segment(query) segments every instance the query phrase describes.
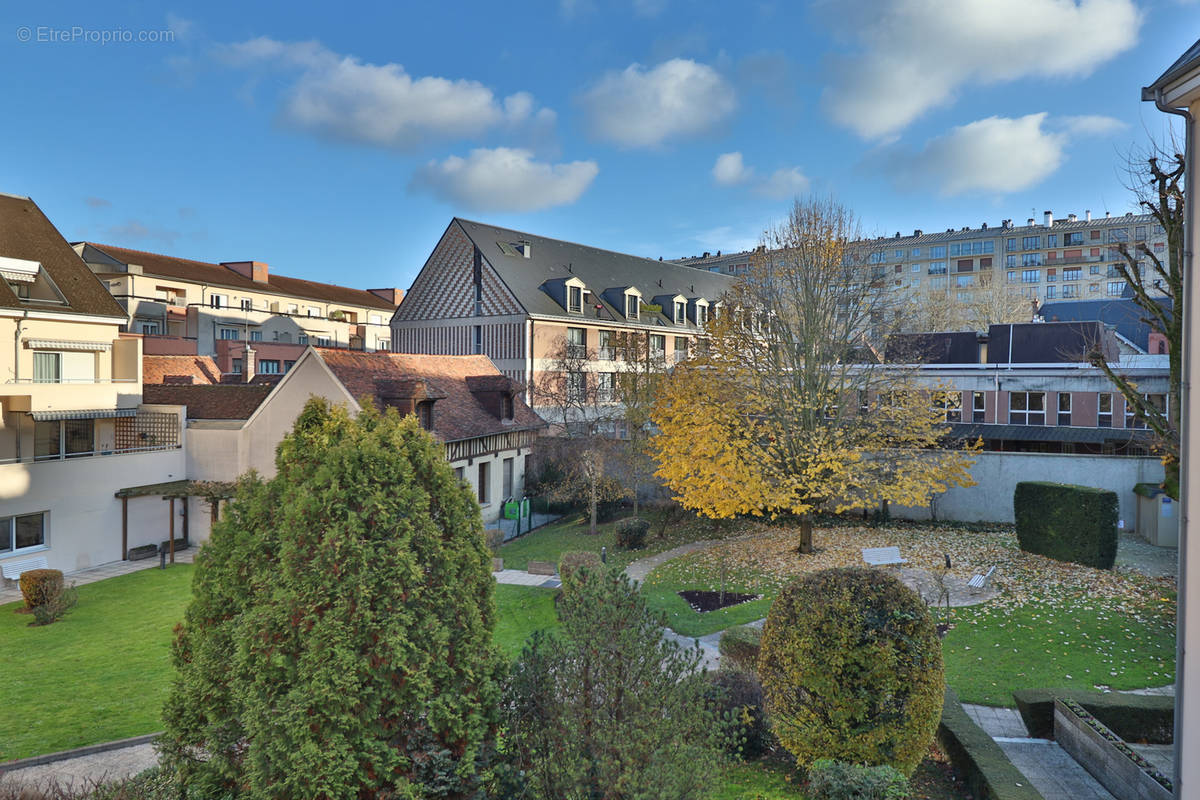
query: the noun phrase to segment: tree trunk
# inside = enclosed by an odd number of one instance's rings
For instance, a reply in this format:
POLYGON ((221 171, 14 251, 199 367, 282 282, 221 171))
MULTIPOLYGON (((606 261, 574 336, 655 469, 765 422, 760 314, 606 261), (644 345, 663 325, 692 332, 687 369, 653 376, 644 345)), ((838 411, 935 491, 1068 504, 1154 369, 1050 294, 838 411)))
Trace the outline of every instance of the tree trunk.
POLYGON ((598 520, 598 487, 596 481, 592 481, 589 501, 590 521, 589 534, 598 534, 597 518, 598 520))
POLYGON ((799 554, 811 554, 814 552, 813 545, 813 527, 811 517, 806 515, 801 519, 800 526, 800 533, 799 554))
POLYGON ((639 514, 639 482, 634 479, 633 486, 633 516, 636 518, 639 514))

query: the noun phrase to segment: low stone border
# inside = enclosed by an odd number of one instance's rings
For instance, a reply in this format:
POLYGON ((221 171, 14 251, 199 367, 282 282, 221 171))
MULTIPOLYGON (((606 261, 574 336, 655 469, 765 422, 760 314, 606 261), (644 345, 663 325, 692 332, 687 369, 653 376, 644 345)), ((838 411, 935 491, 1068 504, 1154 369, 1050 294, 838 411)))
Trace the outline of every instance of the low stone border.
POLYGON ((154 742, 163 732, 157 732, 150 734, 138 736, 52 753, 29 757, 0 763, 0 775, 5 773, 42 765, 150 743, 154 742))
POLYGON ((1124 740, 1154 744, 1169 744, 1173 741, 1174 723, 1174 698, 1170 696, 1133 694, 1128 692, 1107 692, 1061 688, 1016 690, 1012 696, 1030 735, 1036 738, 1051 738, 1054 734, 1054 702, 1061 699, 1078 703, 1124 740))
POLYGON ((1126 800, 1173 800, 1171 782, 1083 707, 1071 700, 1056 700, 1054 710, 1054 731, 1056 741, 1102 785, 1117 797, 1126 800))
POLYGON ((966 714, 953 689, 946 688, 943 713, 937 732, 938 742, 974 797, 986 800, 1044 800, 1043 796, 1013 764, 998 744, 966 714))

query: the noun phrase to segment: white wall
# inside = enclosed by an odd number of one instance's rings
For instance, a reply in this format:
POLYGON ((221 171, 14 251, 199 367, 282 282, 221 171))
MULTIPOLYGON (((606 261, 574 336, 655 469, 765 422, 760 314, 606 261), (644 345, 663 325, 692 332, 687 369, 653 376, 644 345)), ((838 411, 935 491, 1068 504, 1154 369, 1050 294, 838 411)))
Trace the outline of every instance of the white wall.
MULTIPOLYGON (((937 498, 937 517, 944 520, 1013 522, 1013 499, 1016 483, 1023 481, 1046 481, 1087 486, 1115 491, 1120 501, 1120 516, 1127 530, 1133 531, 1136 519, 1136 498, 1132 486, 1141 482, 1158 483, 1165 477, 1162 465, 1158 458, 1091 455, 994 452, 977 453, 971 473, 977 485, 967 488, 952 488, 937 498)), ((895 516, 911 519, 929 519, 929 507, 894 507, 890 509, 895 516)))
POLYGON ((526 456, 521 454, 522 450, 513 449, 486 456, 471 459, 469 464, 467 459, 451 462, 452 469, 463 469, 463 478, 471 487, 477 499, 479 484, 479 465, 482 461, 488 464, 489 502, 481 505, 482 518, 485 525, 490 525, 500 518, 505 497, 503 490, 503 461, 509 458, 513 459, 513 496, 520 499, 524 494, 526 456))

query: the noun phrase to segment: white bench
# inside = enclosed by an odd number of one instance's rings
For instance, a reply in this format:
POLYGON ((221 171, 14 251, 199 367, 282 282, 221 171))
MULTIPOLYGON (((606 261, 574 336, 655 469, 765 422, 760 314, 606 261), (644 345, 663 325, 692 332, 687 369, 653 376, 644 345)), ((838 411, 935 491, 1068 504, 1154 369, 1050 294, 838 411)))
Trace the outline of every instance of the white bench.
POLYGON ((972 589, 972 593, 977 594, 987 587, 996 570, 996 566, 994 565, 984 574, 976 574, 968 581, 967 585, 972 589))
POLYGON ((30 558, 14 561, 10 561, 0 564, 0 572, 4 579, 15 581, 19 580, 22 573, 36 569, 48 569, 48 563, 45 556, 36 556, 30 558))
POLYGON ((867 548, 862 548, 862 556, 865 563, 871 566, 887 566, 905 564, 909 562, 901 557, 898 546, 889 546, 891 547, 867 548))

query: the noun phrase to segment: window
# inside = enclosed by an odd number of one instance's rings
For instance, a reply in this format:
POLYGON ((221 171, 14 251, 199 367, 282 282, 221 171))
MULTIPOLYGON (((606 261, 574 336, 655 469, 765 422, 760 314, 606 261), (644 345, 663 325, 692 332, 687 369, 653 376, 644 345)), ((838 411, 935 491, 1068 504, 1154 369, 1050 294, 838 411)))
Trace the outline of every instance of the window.
POLYGON ((1021 271, 1021 281, 1024 283, 1035 283, 1040 281, 1040 270, 1034 269, 1027 269, 1021 271))
POLYGON ((1102 232, 1099 230, 1091 230, 1089 233, 1090 240, 1096 241, 1102 239, 1102 232))
POLYGON ((1099 293, 1099 284, 1093 283, 1088 285, 1088 293, 1099 293))
POLYGON ((250 330, 249 333, 249 340, 253 342, 262 341, 263 335, 261 330, 250 330))
POLYGON ((240 302, 241 310, 246 311, 251 311, 253 308, 253 300, 249 298, 242 298, 240 302))
POLYGON ((650 334, 648 347, 651 357, 660 358, 665 358, 666 347, 665 349, 666 338, 664 334, 650 334))
POLYGON ((415 412, 417 417, 418 423, 424 430, 432 430, 433 416, 433 402, 427 400, 416 403, 415 412))
POLYGON ((947 255, 947 250, 946 246, 934 246, 929 248, 929 257, 932 259, 945 258, 947 255))
POLYGON ((614 400, 615 373, 611 372, 602 372, 597 374, 597 401, 602 402, 610 402, 614 400))
POLYGON ((239 331, 235 328, 223 327, 218 329, 218 335, 220 340, 239 340, 239 331))
POLYGON ((1135 232, 1134 237, 1136 241, 1143 241, 1147 238, 1146 235, 1146 226, 1135 226, 1135 232))
POLYGON ((1012 268, 1016 266, 1016 255, 1007 255, 1005 263, 1007 268, 1012 268))
POLYGON ((976 391, 972 393, 972 418, 974 423, 984 423, 986 418, 985 392, 976 391))
POLYGON ((611 331, 602 330, 598 332, 599 347, 598 350, 598 358, 601 360, 614 360, 616 356, 616 349, 614 345, 614 333, 611 331))
POLYGON ((582 313, 582 299, 583 291, 581 287, 575 286, 568 286, 568 313, 582 313))
POLYGON ((1058 245, 1058 234, 1048 234, 1046 237, 1046 248, 1056 248, 1058 245))
POLYGON ((974 275, 957 275, 955 285, 959 288, 964 288, 972 286, 974 282, 974 275))
POLYGON ((974 259, 961 259, 956 262, 956 272, 971 272, 974 268, 974 259))
POLYGON ((931 288, 938 289, 944 289, 946 286, 947 277, 932 277, 931 280, 931 288))
POLYGON ((159 321, 138 321, 137 325, 138 329, 137 332, 143 335, 159 335, 161 332, 161 327, 159 321))
POLYGON ((571 371, 566 374, 566 382, 567 398, 568 402, 574 402, 578 403, 583 402, 586 398, 586 373, 579 371, 571 371))
POLYGON ((894 252, 894 257, 900 259, 904 258, 905 252, 903 249, 896 249, 894 252))
POLYGON ((257 370, 259 374, 280 374, 280 369, 281 365, 279 359, 259 359, 257 366, 257 370))
POLYGON ((34 363, 34 370, 33 379, 35 383, 58 383, 62 381, 61 354, 54 352, 35 352, 33 357, 34 363))
POLYGON ((288 304, 287 309, 287 313, 291 315, 297 315, 299 312, 299 308, 298 304, 288 304))
POLYGON ((458 467, 454 469, 456 478, 460 483, 465 480, 464 467, 458 467))
POLYGON ((689 347, 689 341, 687 337, 674 337, 674 359, 677 363, 687 358, 689 347))
POLYGON ((232 360, 232 372, 235 374, 241 374, 243 370, 243 362, 241 358, 236 358, 232 360))
MULTIPOLYGON (((1126 406, 1125 423, 1127 427, 1146 429, 1148 425, 1144 417, 1135 413, 1131 406, 1127 401, 1126 406)), ((1143 394, 1143 397, 1147 404, 1154 408, 1165 417, 1167 413, 1166 404, 1166 395, 1162 394, 1143 394)))
POLYGON ((1077 267, 1072 268, 1064 268, 1062 271, 1062 279, 1065 281, 1069 281, 1080 280, 1082 276, 1082 269, 1077 267))
POLYGON ((289 371, 295 364, 295 360, 284 360, 283 363, 283 369, 285 373, 289 371))
POLYGON ((921 247, 911 248, 911 258, 921 258, 921 247))
POLYGON ((1113 427, 1113 393, 1099 393, 1098 398, 1098 406, 1097 427, 1113 427))
POLYGON ((1065 246, 1082 245, 1084 240, 1082 232, 1073 232, 1069 233, 1065 233, 1063 237, 1063 245, 1065 246))
POLYGON ((639 304, 640 300, 638 296, 630 293, 625 294, 625 306, 626 304, 625 314, 626 318, 632 320, 637 320, 639 317, 639 304))
POLYGON ((303 332, 298 335, 298 343, 302 345, 309 345, 309 336, 303 332))
POLYGON ((1041 266, 1043 262, 1042 255, 1041 253, 1027 253, 1022 255, 1021 262, 1023 266, 1041 266))
POLYGON ((933 393, 933 410, 943 416, 946 422, 960 422, 962 415, 962 393, 954 391, 938 391, 933 393))
POLYGON ((1057 424, 1060 426, 1071 426, 1071 411, 1072 397, 1070 393, 1066 392, 1059 392, 1057 396, 1058 409, 1057 424))
POLYGON ((383 351, 385 352, 390 351, 390 340, 386 339, 378 339, 376 345, 376 349, 379 351, 383 351))
POLYGON ((1076 298, 1080 296, 1080 286, 1077 284, 1068 284, 1063 286, 1062 287, 1062 296, 1064 299, 1069 298, 1076 298))
POLYGON ((1089 267, 1089 275, 1096 275, 1100 274, 1100 267, 1098 264, 1094 264, 1089 267))
MULTIPOLYGON (((1049 300, 1057 298, 1058 294, 1058 288, 1055 286, 1047 286, 1045 293, 1045 298, 1049 300)), ((1069 288, 1068 286, 1063 288, 1069 288)))
POLYGON ((512 420, 514 417, 514 399, 512 393, 505 393, 501 399, 501 416, 502 420, 512 420))
POLYGON ((1009 398, 1010 402, 1009 419, 1009 424, 1026 425, 1045 425, 1045 392, 1011 392, 1009 398))
POLYGON ((1128 242, 1128 229, 1117 228, 1109 230, 1109 235, 1108 242, 1128 242))
POLYGON ((219 294, 210 294, 209 302, 210 308, 219 309, 228 306, 228 299, 226 295, 219 294))
POLYGON ((686 302, 682 301, 674 301, 674 320, 675 324, 686 324, 686 302))
POLYGON ((320 316, 319 309, 315 307, 309 306, 306 309, 306 316, 311 317, 315 317, 320 316))
POLYGON ((482 326, 476 324, 473 328, 473 348, 472 352, 475 354, 483 354, 483 341, 482 326))
MULTIPOLYGON (((586 340, 586 328, 567 328, 567 357, 571 359, 587 359, 586 340)), ((481 352, 479 349, 475 352, 481 352)))
POLYGON ((1014 270, 1007 270, 1007 278, 1008 282, 1013 283, 1017 282, 1017 272, 1014 270))
POLYGON ((369 324, 377 325, 382 324, 382 315, 378 314, 368 314, 368 320, 369 324))
POLYGON ((486 461, 481 461, 478 466, 478 481, 477 494, 478 502, 482 505, 486 505, 490 503, 490 463, 486 461))
POLYGON ((1110 281, 1107 285, 1107 294, 1110 296, 1120 296, 1124 292, 1125 286, 1125 281, 1110 281))
POLYGON ((1017 250, 1016 243, 1016 238, 1009 238, 1006 242, 1006 251, 1011 252, 1017 250))
POLYGON ((1022 238, 1022 249, 1026 250, 1039 249, 1041 246, 1041 236, 1027 236, 1022 238))
POLYGON ((705 325, 708 320, 708 305, 698 303, 696 306, 696 322, 700 325, 705 325))
POLYGON ((34 455, 36 460, 68 458, 92 454, 94 447, 94 422, 91 418, 82 420, 40 421, 34 423, 34 455))
POLYGON ((321 347, 331 347, 331 339, 328 337, 317 336, 316 341, 316 346, 321 347))
POLYGON ((919 264, 913 264, 910 270, 914 273, 920 273, 921 269, 921 265, 919 264))
POLYGON ((512 498, 514 487, 514 458, 505 458, 502 463, 502 492, 505 498, 512 498))
POLYGON ((10 553, 30 548, 45 545, 45 512, 38 513, 6 517, 0 517, 0 554, 10 553))
POLYGON ((928 269, 928 274, 933 275, 941 275, 947 273, 947 263, 944 261, 935 261, 930 263, 928 269))

